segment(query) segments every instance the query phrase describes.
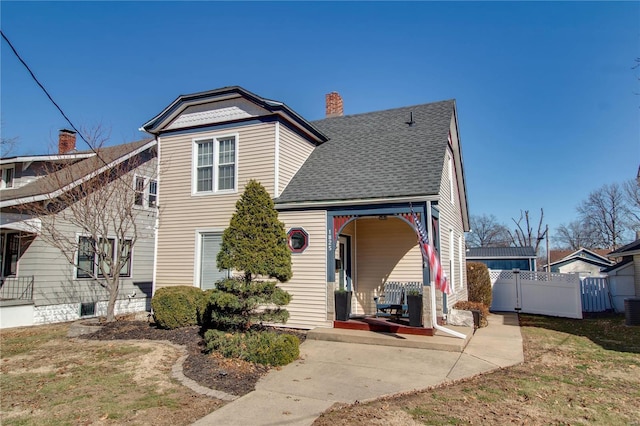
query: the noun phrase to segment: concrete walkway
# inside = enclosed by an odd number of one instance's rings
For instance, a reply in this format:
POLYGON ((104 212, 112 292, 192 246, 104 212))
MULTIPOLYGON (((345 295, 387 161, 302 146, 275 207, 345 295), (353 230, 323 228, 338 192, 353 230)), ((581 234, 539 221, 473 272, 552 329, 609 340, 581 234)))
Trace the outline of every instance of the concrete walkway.
POLYGON ((271 370, 256 386, 256 390, 230 403, 199 420, 195 425, 310 425, 322 413, 337 402, 347 403, 362 402, 388 395, 422 389, 450 381, 472 376, 495 369, 518 364, 524 362, 521 332, 516 314, 502 313, 489 316, 489 327, 478 329, 462 352, 447 351, 313 340, 307 339, 301 346, 301 359, 278 370, 271 370))

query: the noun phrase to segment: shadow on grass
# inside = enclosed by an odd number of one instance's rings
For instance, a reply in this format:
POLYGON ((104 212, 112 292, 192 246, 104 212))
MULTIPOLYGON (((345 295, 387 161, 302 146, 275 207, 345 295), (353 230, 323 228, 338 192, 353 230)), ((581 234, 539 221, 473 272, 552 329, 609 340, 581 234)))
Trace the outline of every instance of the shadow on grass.
POLYGON ((519 315, 521 327, 533 327, 547 329, 574 335, 586 337, 596 344, 605 349, 621 352, 640 353, 640 326, 625 326, 625 318, 623 314, 613 314, 605 313, 603 314, 593 315, 584 319, 573 319, 524 314, 519 315))

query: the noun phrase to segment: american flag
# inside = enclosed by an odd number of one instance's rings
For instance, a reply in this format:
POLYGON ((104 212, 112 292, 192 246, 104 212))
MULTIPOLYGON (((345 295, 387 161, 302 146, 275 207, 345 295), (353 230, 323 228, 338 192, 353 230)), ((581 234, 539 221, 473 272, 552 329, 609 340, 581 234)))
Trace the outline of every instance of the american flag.
POLYGON ((423 259, 428 259, 432 275, 436 288, 446 294, 451 294, 451 288, 447 279, 444 273, 439 259, 438 254, 433 246, 429 244, 426 229, 414 211, 412 209, 412 219, 415 226, 419 244, 423 255, 423 259))

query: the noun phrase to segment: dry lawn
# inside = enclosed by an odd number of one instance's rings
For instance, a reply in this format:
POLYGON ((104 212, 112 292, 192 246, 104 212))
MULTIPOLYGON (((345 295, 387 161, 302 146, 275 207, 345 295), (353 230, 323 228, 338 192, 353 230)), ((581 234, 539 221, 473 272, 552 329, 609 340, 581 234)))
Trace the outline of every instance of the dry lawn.
POLYGON ((0 424, 5 425, 52 425, 63 424, 86 425, 130 424, 135 425, 181 425, 191 423, 222 405, 221 401, 194 393, 171 378, 171 368, 180 355, 180 350, 166 343, 150 341, 96 341, 66 338, 68 323, 3 331, 1 336, 0 357, 0 424))
POLYGON ((491 425, 521 424, 532 425, 552 424, 565 425, 590 424, 613 425, 640 425, 640 327, 626 327, 621 315, 579 320, 520 315, 525 353, 525 364, 499 370, 459 382, 412 394, 378 400, 373 403, 334 408, 319 418, 313 425, 441 425, 458 424, 491 425))

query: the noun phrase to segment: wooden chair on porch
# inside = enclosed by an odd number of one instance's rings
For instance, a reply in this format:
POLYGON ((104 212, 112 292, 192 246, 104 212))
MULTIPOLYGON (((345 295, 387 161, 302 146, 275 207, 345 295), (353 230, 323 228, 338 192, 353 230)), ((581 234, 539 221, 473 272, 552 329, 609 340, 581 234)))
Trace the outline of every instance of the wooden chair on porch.
POLYGON ((402 316, 404 317, 408 316, 407 295, 410 291, 416 291, 422 294, 422 282, 385 282, 382 295, 373 297, 376 305, 376 310, 375 317, 383 316, 387 317, 394 316, 398 317, 402 316))

